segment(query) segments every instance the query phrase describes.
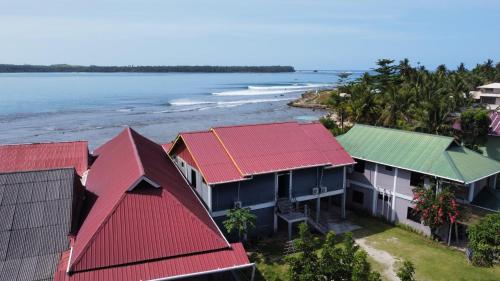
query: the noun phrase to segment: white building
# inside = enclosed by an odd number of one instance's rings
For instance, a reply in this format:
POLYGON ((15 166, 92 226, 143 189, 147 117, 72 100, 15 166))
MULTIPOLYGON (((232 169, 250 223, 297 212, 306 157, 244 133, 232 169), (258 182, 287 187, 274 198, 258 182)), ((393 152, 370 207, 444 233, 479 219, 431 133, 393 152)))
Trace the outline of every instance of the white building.
POLYGON ((471 91, 471 94, 476 101, 480 103, 485 104, 490 108, 488 109, 495 109, 500 106, 500 83, 490 83, 492 84, 482 85, 484 86, 479 86, 477 91, 471 91))

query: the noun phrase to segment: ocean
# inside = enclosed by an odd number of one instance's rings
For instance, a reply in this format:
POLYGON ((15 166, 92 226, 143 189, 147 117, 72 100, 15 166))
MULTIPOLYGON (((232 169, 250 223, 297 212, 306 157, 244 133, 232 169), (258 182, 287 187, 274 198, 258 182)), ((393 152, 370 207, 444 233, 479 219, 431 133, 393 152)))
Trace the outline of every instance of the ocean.
MULTIPOLYGON (((179 132, 205 129, 215 126, 297 120, 315 120, 325 113, 308 109, 291 108, 286 104, 306 91, 332 87, 338 79, 337 75, 340 71, 300 71, 292 73, 28 73, 0 74, 0 144, 15 143, 81 140, 88 140, 91 150, 115 135, 125 126, 130 126, 139 132, 159 143, 171 141, 179 132)), ((358 77, 362 72, 354 72, 352 77, 358 77)))

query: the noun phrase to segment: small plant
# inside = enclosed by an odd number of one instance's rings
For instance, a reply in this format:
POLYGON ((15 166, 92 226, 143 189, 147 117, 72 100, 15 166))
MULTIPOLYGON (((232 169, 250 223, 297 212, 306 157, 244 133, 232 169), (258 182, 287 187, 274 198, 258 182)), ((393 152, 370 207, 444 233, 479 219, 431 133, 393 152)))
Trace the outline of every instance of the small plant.
POLYGON ((412 262, 408 260, 405 260, 402 265, 399 269, 397 273, 397 275, 400 279, 402 281, 415 281, 415 277, 414 276, 415 270, 414 266, 412 262))
POLYGON ((241 241, 243 234, 247 234, 249 230, 255 227, 256 216, 251 213, 250 209, 246 208, 235 208, 230 210, 225 221, 223 221, 224 226, 229 233, 233 233, 237 232, 239 241, 241 241))

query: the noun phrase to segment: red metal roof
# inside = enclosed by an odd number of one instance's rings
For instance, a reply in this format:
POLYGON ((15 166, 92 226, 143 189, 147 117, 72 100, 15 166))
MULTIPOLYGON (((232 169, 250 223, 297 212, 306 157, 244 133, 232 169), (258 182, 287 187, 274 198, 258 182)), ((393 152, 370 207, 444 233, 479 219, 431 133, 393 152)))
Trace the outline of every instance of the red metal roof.
POLYGON ((88 173, 87 182, 87 189, 96 195, 97 199, 80 229, 74 242, 69 271, 75 272, 149 261, 230 248, 228 244, 202 204, 177 169, 164 152, 161 146, 143 137, 128 127, 116 137, 96 150, 98 156, 88 173), (149 182, 153 185, 137 184, 145 181, 149 182))
POLYGON ((81 177, 88 168, 88 150, 86 141, 77 141, 73 142, 36 143, 28 144, 0 145, 0 172, 12 172, 23 171, 42 170, 60 168, 68 168, 73 167, 81 177))
POLYGON ((500 113, 496 111, 492 111, 490 114, 491 123, 490 126, 490 133, 491 135, 500 136, 500 113))
POLYGON ((173 153, 181 158, 187 163, 191 166, 197 168, 198 170, 198 166, 192 156, 189 152, 186 146, 183 142, 180 142, 176 147, 173 153))
POLYGON ((213 252, 208 252, 195 255, 175 257, 174 258, 157 260, 146 263, 142 263, 108 268, 74 273, 70 276, 65 273, 67 261, 70 253, 66 252, 61 259, 54 280, 57 281, 87 281, 110 280, 135 281, 140 280, 149 280, 159 278, 164 278, 193 273, 196 273, 247 265, 252 266, 249 262, 244 249, 240 242, 236 244, 231 244, 231 248, 213 252))
POLYGON ((303 124, 296 122, 275 123, 221 127, 217 127, 205 132, 181 133, 175 145, 181 141, 185 142, 194 159, 199 165, 201 172, 208 184, 213 184, 244 179, 244 177, 264 173, 308 167, 328 165, 336 166, 352 164, 355 162, 324 126, 319 123, 311 123, 303 124))
MULTIPOLYGON (((200 171, 204 177, 206 182, 212 184, 222 182, 242 180, 243 177, 220 142, 213 133, 209 131, 204 132, 186 133, 180 134, 180 140, 184 142, 187 147, 198 164, 200 171)), ((176 146, 181 144, 176 144, 176 146)))

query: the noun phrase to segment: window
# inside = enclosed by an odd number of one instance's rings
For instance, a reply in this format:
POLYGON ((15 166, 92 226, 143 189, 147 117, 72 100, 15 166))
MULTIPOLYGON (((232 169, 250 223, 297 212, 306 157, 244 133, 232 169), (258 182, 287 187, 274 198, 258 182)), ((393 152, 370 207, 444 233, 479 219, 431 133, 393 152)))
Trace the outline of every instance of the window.
POLYGON ((195 170, 191 169, 191 185, 195 188, 196 188, 197 182, 197 174, 195 170))
POLYGON ((383 200, 387 202, 390 201, 390 197, 392 197, 388 194, 387 193, 384 197, 383 194, 384 193, 379 193, 378 195, 378 199, 381 200, 383 200))
POLYGON ((361 160, 357 160, 357 162, 354 167, 354 171, 361 173, 364 173, 365 169, 365 161, 361 160))
POLYGON ((418 186, 423 186, 424 182, 424 175, 416 172, 411 172, 410 185, 413 186, 417 187, 418 186))
POLYGON ((359 191, 354 190, 352 194, 352 201, 359 204, 363 204, 364 202, 364 193, 359 191))
POLYGON ((184 167, 185 165, 183 161, 181 160, 180 159, 181 166, 184 167))
POLYGON ((407 219, 417 223, 421 223, 421 217, 420 213, 415 212, 415 209, 411 208, 413 207, 408 207, 407 210, 407 219))
POLYGON ((495 104, 496 100, 496 98, 494 97, 482 97, 480 98, 481 102, 481 103, 486 104, 495 104))
POLYGON ((391 166, 386 166, 388 165, 384 166, 385 170, 388 171, 393 171, 393 167, 391 166))

